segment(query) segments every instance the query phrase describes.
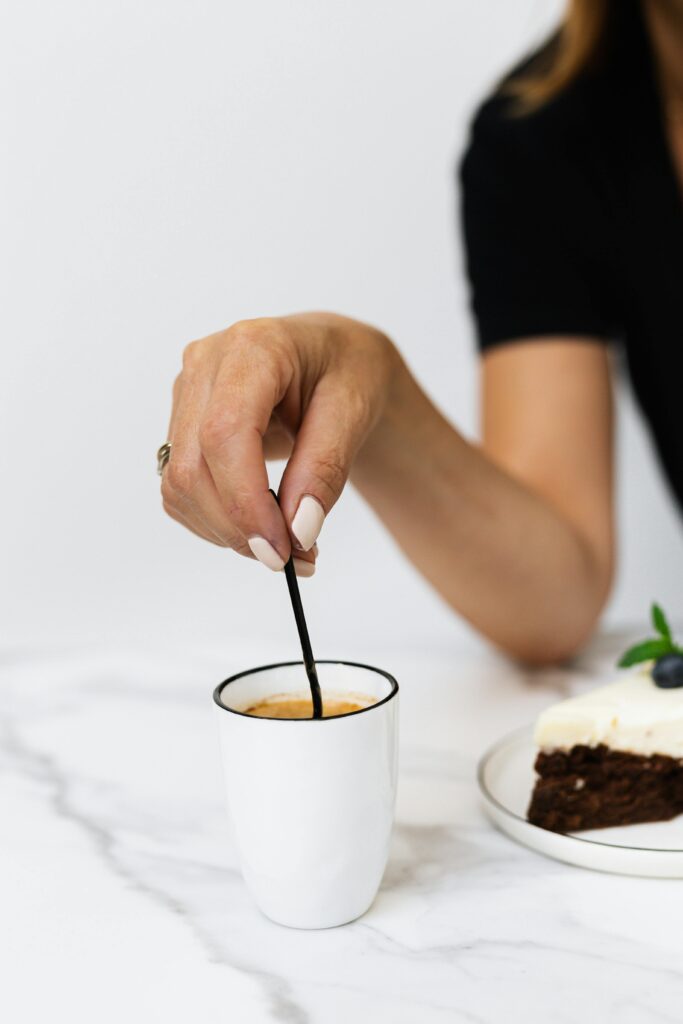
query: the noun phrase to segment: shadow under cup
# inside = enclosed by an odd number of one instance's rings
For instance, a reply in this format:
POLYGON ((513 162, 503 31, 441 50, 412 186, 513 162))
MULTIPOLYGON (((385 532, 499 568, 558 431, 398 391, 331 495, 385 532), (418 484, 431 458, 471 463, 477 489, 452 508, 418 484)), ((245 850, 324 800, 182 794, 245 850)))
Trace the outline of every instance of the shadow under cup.
POLYGON ((245 881, 262 913, 278 923, 298 928, 325 928, 342 924, 361 916, 374 900, 386 865, 396 795, 398 723, 398 682, 380 669, 348 662, 316 661, 323 698, 365 696, 374 702, 357 711, 321 719, 273 719, 248 716, 244 710, 275 694, 305 694, 309 688, 302 661, 261 667, 229 678, 214 690, 228 800, 245 881))

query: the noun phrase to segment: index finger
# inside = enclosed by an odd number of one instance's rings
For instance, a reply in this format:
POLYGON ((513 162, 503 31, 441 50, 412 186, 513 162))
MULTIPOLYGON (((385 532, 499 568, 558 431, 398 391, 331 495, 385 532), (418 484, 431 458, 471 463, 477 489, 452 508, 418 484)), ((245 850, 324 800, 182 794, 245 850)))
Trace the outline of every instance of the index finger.
POLYGON ((228 349, 221 363, 199 432, 201 450, 229 519, 247 542, 254 555, 270 569, 280 571, 290 554, 290 538, 282 513, 270 493, 263 449, 263 439, 273 411, 284 395, 288 382, 274 360, 258 345, 251 345, 243 339, 228 349))

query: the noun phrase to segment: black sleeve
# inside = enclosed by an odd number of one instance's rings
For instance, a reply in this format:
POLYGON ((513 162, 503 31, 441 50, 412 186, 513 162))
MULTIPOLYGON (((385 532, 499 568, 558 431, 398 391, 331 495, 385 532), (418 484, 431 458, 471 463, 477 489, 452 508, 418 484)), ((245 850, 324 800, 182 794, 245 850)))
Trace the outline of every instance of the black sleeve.
POLYGON ((611 329, 603 307, 604 291, 596 272, 595 255, 596 249, 594 205, 581 172, 564 146, 554 146, 536 118, 510 116, 498 101, 488 101, 474 120, 470 142, 460 169, 465 255, 479 345, 482 349, 505 341, 551 334, 573 334, 606 337, 611 329))

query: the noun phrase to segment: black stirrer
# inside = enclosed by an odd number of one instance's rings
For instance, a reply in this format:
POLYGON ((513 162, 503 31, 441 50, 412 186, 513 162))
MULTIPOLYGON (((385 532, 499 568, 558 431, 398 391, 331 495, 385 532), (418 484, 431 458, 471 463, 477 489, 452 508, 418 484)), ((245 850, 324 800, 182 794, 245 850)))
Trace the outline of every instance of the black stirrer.
MULTIPOLYGON (((301 646, 305 669, 310 687, 313 707, 313 718, 323 718, 322 696, 302 603, 293 561, 293 553, 284 566, 284 570, 301 646)), ((270 492, 279 506, 279 498, 271 488, 270 492)))

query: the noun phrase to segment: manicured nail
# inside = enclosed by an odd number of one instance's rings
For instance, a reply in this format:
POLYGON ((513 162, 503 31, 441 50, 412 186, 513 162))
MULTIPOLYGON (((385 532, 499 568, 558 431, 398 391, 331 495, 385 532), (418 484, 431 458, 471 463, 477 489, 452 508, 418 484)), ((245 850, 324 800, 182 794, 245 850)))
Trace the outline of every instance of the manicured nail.
POLYGON ((315 498, 306 494, 301 500, 291 525, 292 532, 301 549, 305 551, 309 551, 317 539, 325 519, 325 515, 321 505, 315 498))
POLYGON ((316 568, 315 564, 306 560, 294 557, 293 559, 293 563, 297 577, 309 578, 315 574, 316 568))
POLYGON ((264 565, 273 571, 279 571, 284 567, 284 562, 277 552, 268 541, 261 537, 256 536, 248 539, 248 544, 255 557, 264 565))

